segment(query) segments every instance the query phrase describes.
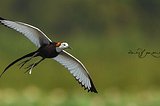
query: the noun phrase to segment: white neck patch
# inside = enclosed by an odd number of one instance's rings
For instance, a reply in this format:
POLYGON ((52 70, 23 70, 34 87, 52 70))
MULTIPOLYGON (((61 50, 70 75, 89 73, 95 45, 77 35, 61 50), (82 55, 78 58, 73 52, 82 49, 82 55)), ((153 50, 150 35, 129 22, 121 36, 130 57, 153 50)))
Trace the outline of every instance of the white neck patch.
POLYGON ((65 49, 69 48, 69 47, 68 43, 61 43, 61 45, 57 47, 56 46, 56 51, 59 52, 60 52, 65 49))

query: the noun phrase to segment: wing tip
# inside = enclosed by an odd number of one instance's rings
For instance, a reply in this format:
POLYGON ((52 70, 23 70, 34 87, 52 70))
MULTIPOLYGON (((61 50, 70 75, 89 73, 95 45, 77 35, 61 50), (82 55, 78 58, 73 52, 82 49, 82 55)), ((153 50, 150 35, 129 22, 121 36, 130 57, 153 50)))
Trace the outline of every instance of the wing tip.
MULTIPOLYGON (((96 89, 95 88, 92 90, 90 90, 91 92, 98 93, 96 89)), ((88 92, 89 92, 89 91, 88 90, 88 92)))
POLYGON ((96 87, 92 87, 91 90, 88 90, 89 93, 89 91, 96 93, 98 93, 96 89, 94 88, 96 87))
POLYGON ((84 87, 84 90, 88 90, 88 92, 91 92, 98 93, 90 77, 89 77, 91 85, 91 88, 90 89, 86 88, 83 84, 82 86, 82 83, 78 81, 80 80, 75 78, 79 83, 80 85, 81 83, 81 87, 84 87))
POLYGON ((3 20, 7 20, 1 17, 0 18, 0 25, 2 25, 6 26, 3 22, 3 20))
POLYGON ((90 77, 89 77, 91 85, 91 86, 90 90, 87 91, 89 92, 90 91, 95 93, 98 93, 90 77))
POLYGON ((4 18, 0 17, 0 20, 6 20, 4 18))

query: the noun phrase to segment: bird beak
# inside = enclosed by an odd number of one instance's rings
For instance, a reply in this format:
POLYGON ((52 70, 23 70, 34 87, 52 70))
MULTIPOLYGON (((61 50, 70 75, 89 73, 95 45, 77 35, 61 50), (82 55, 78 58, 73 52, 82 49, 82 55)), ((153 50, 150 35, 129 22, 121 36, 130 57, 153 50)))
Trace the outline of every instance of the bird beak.
POLYGON ((69 46, 68 45, 68 49, 72 49, 71 50, 73 49, 69 46))

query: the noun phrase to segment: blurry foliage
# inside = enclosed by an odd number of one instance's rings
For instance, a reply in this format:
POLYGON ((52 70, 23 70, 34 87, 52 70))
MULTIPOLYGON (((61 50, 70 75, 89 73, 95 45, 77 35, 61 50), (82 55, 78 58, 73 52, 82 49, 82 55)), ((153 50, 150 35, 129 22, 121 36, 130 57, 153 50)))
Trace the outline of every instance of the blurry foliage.
POLYGON ((97 36, 97 33, 100 37, 105 35, 110 36, 114 35, 115 32, 119 33, 123 33, 127 31, 132 32, 136 30, 140 30, 149 35, 149 36, 153 35, 157 35, 159 29, 158 29, 160 24, 159 20, 160 16, 159 9, 160 1, 155 0, 149 1, 151 0, 129 0, 131 1, 124 0, 120 1, 116 0, 69 0, 42 0, 37 2, 36 0, 6 0, 1 2, 0 11, 0 13, 3 17, 11 19, 16 20, 27 22, 40 27, 41 28, 46 30, 54 35, 62 36, 66 35, 68 36, 75 32, 79 31, 83 31, 92 35, 97 36))
MULTIPOLYGON (((7 19, 21 21, 35 26, 39 28, 50 38, 54 41, 64 41, 69 42, 70 46, 73 47, 73 51, 68 51, 83 62, 88 70, 98 91, 103 90, 111 86, 115 86, 121 89, 127 89, 140 88, 144 89, 150 86, 160 86, 159 62, 160 60, 149 56, 143 59, 139 59, 137 55, 131 55, 127 54, 129 50, 136 51, 140 47, 148 50, 149 51, 159 51, 159 38, 160 30, 159 32, 160 24, 160 1, 156 0, 109 0, 39 0, 41 1, 33 0, 3 0, 0 4, 0 16, 7 19)), ((29 85, 32 84, 47 90, 59 86, 70 90, 78 88, 77 83, 67 70, 57 63, 52 60, 46 60, 33 70, 33 75, 29 76, 23 73, 24 69, 19 70, 17 66, 14 66, 9 69, 0 80, 1 84, 0 87, 4 88, 7 87, 24 88, 29 85)), ((0 60, 5 60, 0 62, 1 65, 0 70, 2 72, 6 65, 15 59, 25 54, 35 50, 36 48, 32 43, 20 34, 16 32, 0 26, 0 45, 1 43, 0 52, 0 60), (18 44, 23 43, 23 46, 18 44)))

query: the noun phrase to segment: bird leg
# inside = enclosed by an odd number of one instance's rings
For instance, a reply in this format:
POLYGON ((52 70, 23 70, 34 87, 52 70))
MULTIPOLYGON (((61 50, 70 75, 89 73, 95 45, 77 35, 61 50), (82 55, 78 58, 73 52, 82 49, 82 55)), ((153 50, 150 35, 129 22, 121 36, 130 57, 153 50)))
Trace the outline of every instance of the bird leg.
POLYGON ((26 63, 32 59, 33 58, 30 58, 26 60, 17 65, 17 66, 21 65, 20 68, 20 70, 22 66, 23 67, 25 63, 26 63))
POLYGON ((46 58, 42 58, 41 60, 32 64, 25 68, 26 70, 28 67, 28 70, 24 72, 26 73, 27 72, 29 71, 29 74, 31 74, 33 68, 38 65, 41 61, 45 59, 46 58))
POLYGON ((33 55, 33 56, 26 60, 17 65, 17 66, 21 65, 20 68, 24 66, 24 64, 25 64, 38 54, 38 52, 33 55))

